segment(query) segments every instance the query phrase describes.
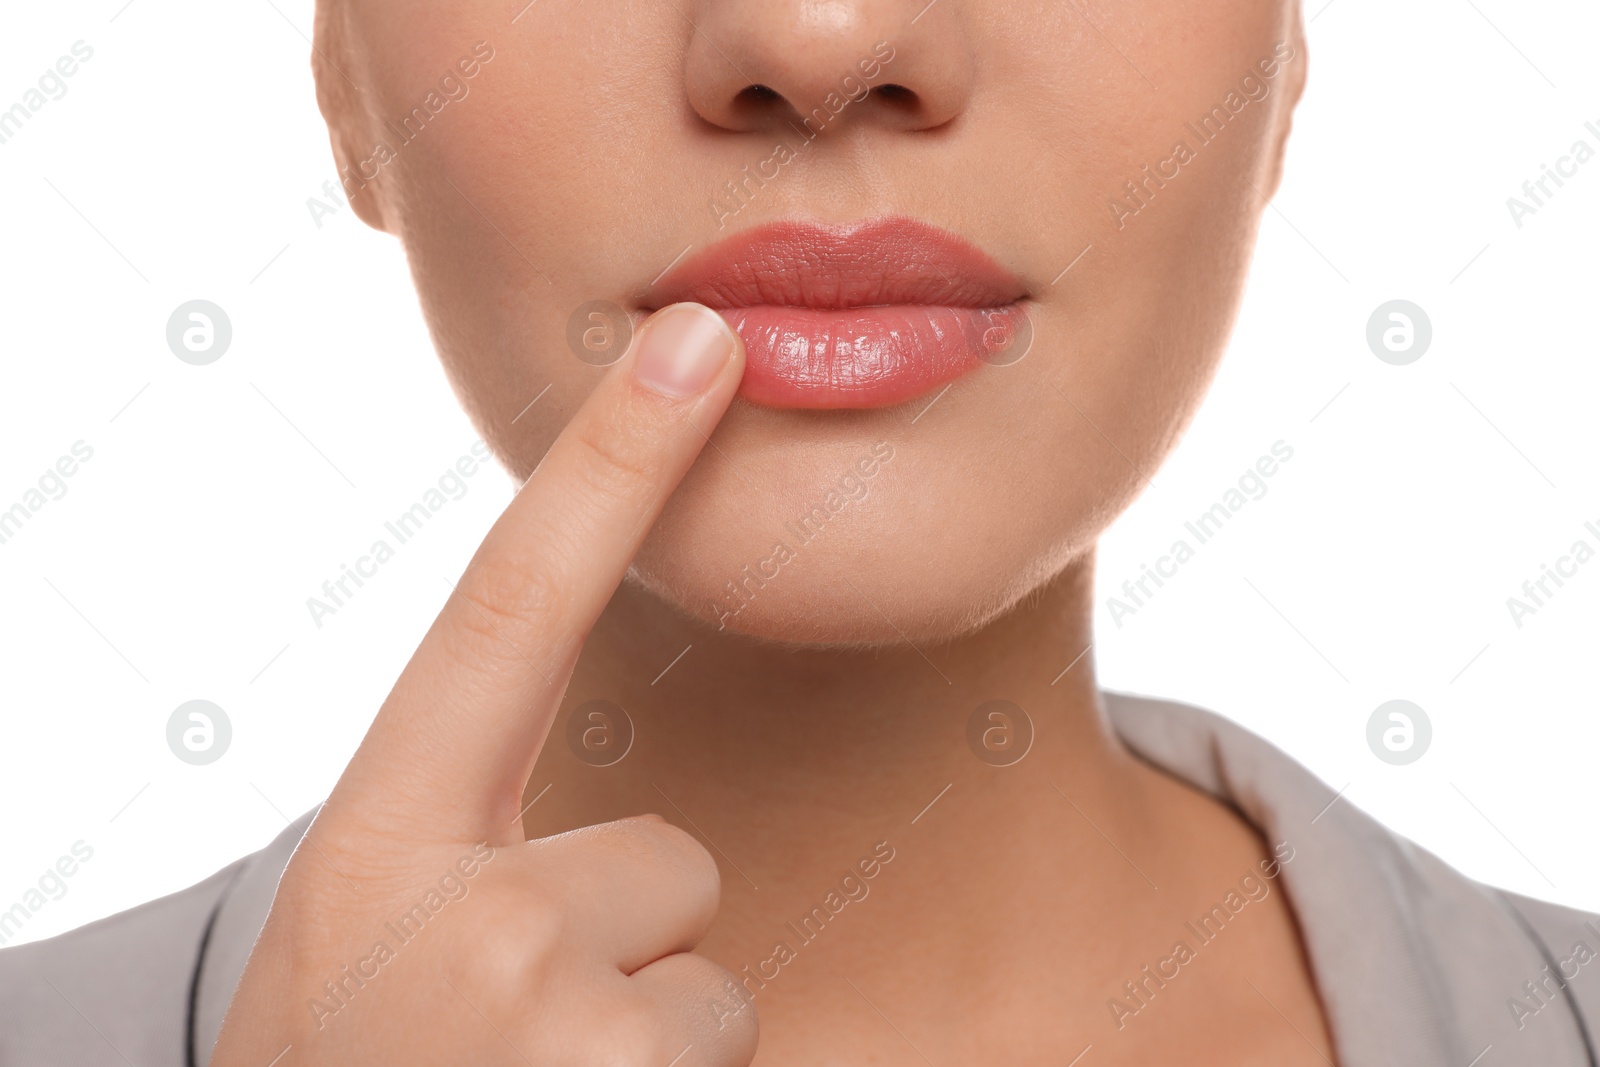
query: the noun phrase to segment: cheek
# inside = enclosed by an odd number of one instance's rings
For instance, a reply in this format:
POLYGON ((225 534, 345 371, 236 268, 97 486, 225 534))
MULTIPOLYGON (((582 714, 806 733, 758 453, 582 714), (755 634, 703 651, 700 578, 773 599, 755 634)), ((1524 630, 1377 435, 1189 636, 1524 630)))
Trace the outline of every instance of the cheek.
MULTIPOLYGON (((629 30, 627 63, 618 64, 616 34, 592 39, 576 28, 532 57, 527 46, 503 49, 473 80, 471 96, 449 108, 380 178, 400 224, 411 270, 433 338, 459 399, 515 474, 526 475, 603 373, 604 358, 574 348, 570 334, 594 323, 584 309, 608 309, 612 318, 636 327, 642 318, 636 291, 684 252, 684 205, 707 204, 715 169, 686 151, 671 77, 682 65, 649 51, 670 46, 672 34, 629 30)), ((405 61, 420 72, 450 52, 405 61)), ((689 232, 699 241, 709 229, 697 215, 689 232)), ((392 101, 405 98, 392 84, 386 94, 392 101)), ((650 18, 678 18, 664 7, 650 18)))

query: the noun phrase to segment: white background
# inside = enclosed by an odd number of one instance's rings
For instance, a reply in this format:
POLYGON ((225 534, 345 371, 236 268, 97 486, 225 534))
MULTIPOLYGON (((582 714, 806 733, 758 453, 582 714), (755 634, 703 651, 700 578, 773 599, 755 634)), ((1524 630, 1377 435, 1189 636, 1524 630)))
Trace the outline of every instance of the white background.
MULTIPOLYGON (((1 552, 0 911, 12 905, 79 839, 95 853, 17 940, 44 937, 188 885, 263 843, 325 795, 397 672, 511 489, 498 468, 484 470, 336 616, 314 629, 304 605, 475 441, 433 357, 398 246, 343 211, 315 227, 305 204, 334 174, 307 67, 312 0, 102 0, 13 6, 0 42, 0 108, 9 107, 80 38, 95 54, 0 153, 4 386, 0 393, 0 510, 11 505, 79 439, 95 455, 1 552), (168 314, 196 296, 222 304, 234 322, 233 349, 206 369, 180 364, 164 344, 168 314), (167 751, 164 725, 175 706, 198 697, 226 708, 235 736, 221 763, 191 768, 167 751)), ((1222 711, 1286 748, 1354 802, 1472 876, 1600 911, 1595 819, 1598 560, 1517 629, 1505 600, 1600 522, 1595 413, 1599 160, 1591 162, 1518 230, 1505 201, 1581 137, 1600 149, 1595 4, 1488 0, 1312 0, 1309 90, 1297 117, 1286 182, 1267 218, 1241 322, 1213 395, 1179 450, 1102 546, 1102 597, 1153 560, 1280 438, 1295 457, 1149 604, 1117 628, 1102 605, 1098 654, 1106 685, 1189 700, 1222 711), (1434 323, 1431 351, 1406 368, 1380 363, 1364 343, 1369 313, 1393 297, 1418 302, 1434 323), (1415 700, 1433 720, 1433 748, 1413 766, 1389 767, 1366 748, 1365 721, 1390 698, 1415 700)))

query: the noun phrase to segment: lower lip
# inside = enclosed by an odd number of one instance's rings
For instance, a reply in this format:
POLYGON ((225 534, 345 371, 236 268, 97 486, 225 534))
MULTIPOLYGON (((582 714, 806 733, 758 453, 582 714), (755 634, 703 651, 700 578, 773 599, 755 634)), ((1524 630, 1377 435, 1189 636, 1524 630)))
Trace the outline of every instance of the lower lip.
POLYGON ((1016 337, 1023 312, 1019 304, 984 308, 908 305, 829 309, 766 305, 718 310, 746 345, 747 363, 739 394, 750 402, 771 407, 825 409, 886 407, 906 402, 947 384, 987 363, 995 363, 1016 337))

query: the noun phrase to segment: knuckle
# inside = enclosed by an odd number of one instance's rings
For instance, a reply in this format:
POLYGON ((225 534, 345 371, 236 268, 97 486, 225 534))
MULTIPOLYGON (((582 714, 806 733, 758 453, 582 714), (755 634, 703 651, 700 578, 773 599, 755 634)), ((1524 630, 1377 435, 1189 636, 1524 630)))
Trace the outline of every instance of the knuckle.
POLYGON ((557 578, 555 569, 545 562, 518 565, 507 562, 475 561, 455 589, 464 604, 458 615, 462 628, 478 646, 499 649, 511 658, 523 658, 530 652, 518 640, 542 628, 564 611, 570 597, 557 578))
POLYGON ((694 836, 680 827, 664 820, 644 818, 628 818, 604 825, 601 829, 613 847, 635 859, 656 866, 664 865, 681 874, 698 886, 716 891, 720 884, 720 874, 715 860, 708 849, 694 836))
POLYGON ((752 994, 731 972, 717 964, 708 961, 702 992, 715 1042, 732 1049, 748 1049, 749 1055, 753 1056, 759 1031, 759 1023, 752 994))
POLYGON ((600 427, 584 426, 577 429, 574 435, 580 454, 580 459, 575 468, 589 490, 607 500, 626 501, 636 496, 640 488, 654 482, 656 471, 651 458, 654 450, 648 439, 628 433, 620 427, 605 425, 600 427))
POLYGON ((673 824, 664 822, 650 828, 647 833, 655 838, 657 847, 692 884, 703 893, 715 897, 720 894, 720 870, 710 851, 694 835, 673 824))
POLYGON ((680 868, 701 893, 716 899, 722 895, 722 874, 717 866, 717 860, 693 833, 667 822, 661 828, 662 841, 667 847, 680 868))
POLYGON ((524 891, 500 894, 478 916, 478 920, 464 939, 463 947, 475 972, 485 975, 491 988, 503 990, 511 1001, 518 1002, 524 992, 544 986, 553 974, 567 936, 565 913, 559 906, 524 891))

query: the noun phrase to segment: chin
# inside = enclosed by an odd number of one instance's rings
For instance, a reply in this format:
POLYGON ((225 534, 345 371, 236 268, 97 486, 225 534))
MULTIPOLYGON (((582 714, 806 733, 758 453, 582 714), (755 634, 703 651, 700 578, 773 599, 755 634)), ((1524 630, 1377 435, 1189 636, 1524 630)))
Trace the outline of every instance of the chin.
MULTIPOLYGON (((772 487, 753 504, 751 489, 723 464, 696 470, 670 503, 630 568, 629 581, 711 630, 782 646, 811 649, 877 649, 914 644, 921 649, 963 637, 995 620, 1055 577, 1072 560, 1072 549, 1058 544, 1043 552, 1032 550, 1013 525, 1010 538, 982 523, 926 523, 930 500, 938 499, 938 485, 912 478, 878 484, 859 499, 839 501, 822 494, 808 506, 805 496, 772 487), (829 503, 841 506, 824 520, 821 512, 829 503)), ((761 477, 758 468, 746 472, 751 479, 761 477)), ((909 460, 898 453, 888 463, 909 460)), ((981 512, 983 501, 968 502, 981 512)))

